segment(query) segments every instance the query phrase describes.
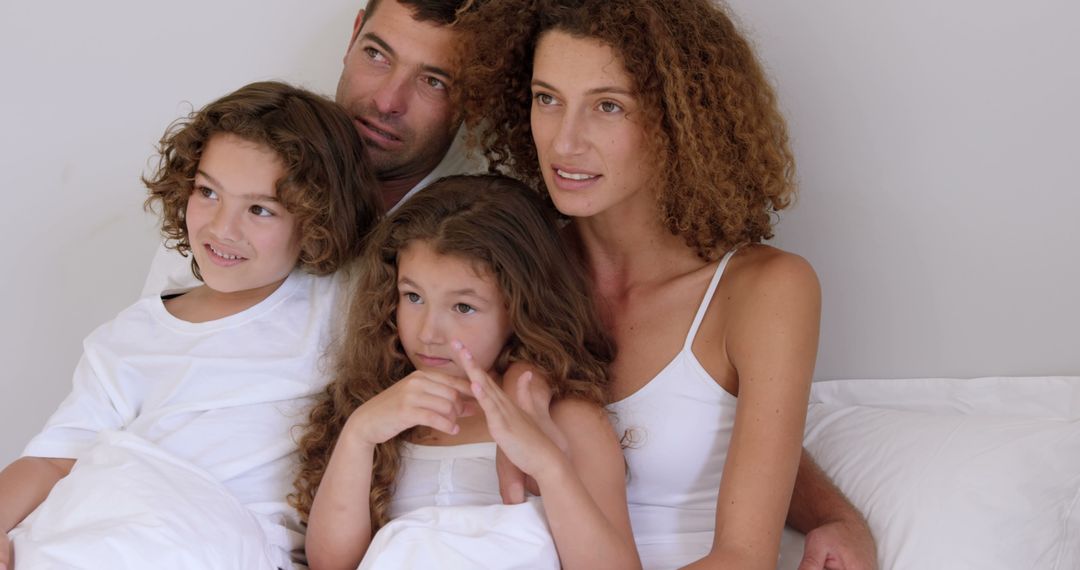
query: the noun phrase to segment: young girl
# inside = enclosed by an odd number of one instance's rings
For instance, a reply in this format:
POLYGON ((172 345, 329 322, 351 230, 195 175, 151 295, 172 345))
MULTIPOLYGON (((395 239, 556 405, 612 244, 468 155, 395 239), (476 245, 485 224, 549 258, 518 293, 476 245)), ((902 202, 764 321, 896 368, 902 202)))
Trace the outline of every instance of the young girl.
POLYGON ((381 210, 352 121, 330 101, 282 83, 255 83, 221 98, 173 126, 161 141, 159 168, 145 183, 151 191, 146 206, 162 205, 162 232, 181 255, 192 254, 192 271, 204 282, 196 288, 143 298, 87 337, 71 393, 18 459, 0 474, 0 523, 5 533, 34 511, 12 535, 21 568, 291 568, 290 552, 302 546, 300 523, 285 501, 293 474, 296 447, 289 433, 310 396, 323 389, 326 380, 315 363, 327 342, 338 279, 330 275, 359 252, 361 239, 381 210))
POLYGON ((537 196, 514 180, 497 176, 443 178, 401 206, 374 231, 365 252, 334 380, 313 410, 301 445, 302 467, 294 500, 308 524, 307 549, 311 569, 355 568, 368 551, 365 567, 422 567, 422 555, 399 556, 402 551, 438 544, 439 567, 545 567, 626 569, 638 566, 625 504, 624 465, 613 427, 600 407, 607 397, 605 369, 613 354, 588 301, 584 278, 566 259, 554 226, 537 196), (521 535, 536 530, 515 516, 501 523, 505 509, 530 508, 524 505, 469 512, 469 506, 501 505, 494 464, 497 443, 508 458, 537 482, 558 556, 548 560, 521 535), (530 413, 544 417, 528 394, 532 366, 549 379, 555 401, 549 418, 533 423, 501 389, 499 379, 520 380, 518 388, 507 387, 530 413), (374 533, 393 519, 437 507, 412 521, 426 520, 431 533, 407 541, 409 549, 393 548, 393 540, 380 540, 398 521, 382 529, 368 553, 374 533))

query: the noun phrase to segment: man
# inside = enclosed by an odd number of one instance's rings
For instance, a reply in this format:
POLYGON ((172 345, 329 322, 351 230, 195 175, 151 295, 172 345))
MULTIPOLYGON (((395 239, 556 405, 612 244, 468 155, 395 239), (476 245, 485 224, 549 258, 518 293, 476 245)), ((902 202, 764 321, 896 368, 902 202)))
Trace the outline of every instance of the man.
MULTIPOLYGON (((458 70, 455 48, 459 39, 450 24, 463 0, 372 0, 357 14, 335 100, 348 111, 367 146, 370 159, 380 183, 385 204, 389 209, 441 176, 480 170, 479 165, 466 159, 462 149, 460 123, 450 97, 458 70)), ((804 451, 798 474, 787 523, 807 534, 805 553, 799 570, 828 569, 858 570, 876 568, 876 553, 872 537, 863 519, 804 451)), ((185 288, 195 285, 187 262, 172 252, 159 248, 143 293, 156 294, 172 288, 185 288)), ((520 484, 520 471, 501 467, 503 489, 520 484)))
MULTIPOLYGON (((479 159, 469 159, 464 151, 464 135, 449 96, 456 71, 457 35, 449 26, 461 1, 433 0, 369 0, 367 7, 358 12, 344 60, 344 66, 334 98, 350 115, 368 150, 368 155, 380 184, 385 207, 391 209, 402 200, 443 176, 481 171, 483 167, 479 159)), ((162 246, 157 250, 142 292, 143 296, 191 288, 199 284, 192 275, 189 260, 162 246)))

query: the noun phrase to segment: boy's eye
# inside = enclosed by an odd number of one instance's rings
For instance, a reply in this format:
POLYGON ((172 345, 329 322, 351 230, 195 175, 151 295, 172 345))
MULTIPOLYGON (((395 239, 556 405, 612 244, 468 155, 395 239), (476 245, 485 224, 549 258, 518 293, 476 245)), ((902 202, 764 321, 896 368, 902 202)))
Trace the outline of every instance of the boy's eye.
POLYGON ((258 205, 254 205, 248 210, 252 213, 257 216, 264 217, 269 217, 275 215, 272 211, 265 208, 265 207, 258 205))
POLYGON ((403 295, 408 302, 415 304, 420 303, 421 299, 420 295, 414 292, 405 292, 403 295))
POLYGON ((464 314, 470 314, 476 311, 473 307, 467 304, 463 303, 458 303, 454 305, 453 310, 459 313, 464 314))

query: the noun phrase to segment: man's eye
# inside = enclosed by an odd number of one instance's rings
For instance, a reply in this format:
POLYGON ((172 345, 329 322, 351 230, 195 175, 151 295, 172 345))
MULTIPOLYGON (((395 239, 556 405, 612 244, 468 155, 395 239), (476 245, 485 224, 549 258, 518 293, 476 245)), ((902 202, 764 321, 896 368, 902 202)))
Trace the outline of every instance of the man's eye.
POLYGON ((366 55, 372 60, 378 62, 382 62, 386 61, 386 57, 382 53, 376 49, 371 47, 365 47, 363 50, 366 55))
POLYGON ((435 77, 426 77, 424 80, 426 84, 434 89, 442 90, 446 90, 446 85, 444 81, 435 77))
POLYGON ((467 304, 463 303, 459 303, 454 306, 454 310, 459 313, 464 314, 470 314, 476 311, 473 307, 467 304))

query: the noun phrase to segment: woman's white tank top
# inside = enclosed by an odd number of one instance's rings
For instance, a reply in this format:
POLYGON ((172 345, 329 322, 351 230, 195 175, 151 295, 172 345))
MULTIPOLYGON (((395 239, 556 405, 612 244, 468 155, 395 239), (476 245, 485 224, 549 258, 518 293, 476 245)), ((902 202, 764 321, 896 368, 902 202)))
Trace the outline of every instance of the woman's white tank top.
POLYGON ((624 437, 628 474, 627 495, 633 531, 646 570, 680 567, 707 554, 711 547, 715 523, 716 503, 736 410, 736 397, 725 390, 708 374, 691 350, 694 339, 726 266, 735 250, 722 257, 696 313, 681 350, 656 376, 635 393, 608 406, 614 413, 617 432, 624 437))

